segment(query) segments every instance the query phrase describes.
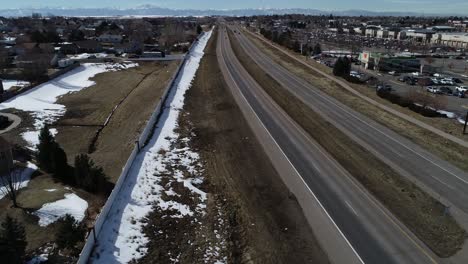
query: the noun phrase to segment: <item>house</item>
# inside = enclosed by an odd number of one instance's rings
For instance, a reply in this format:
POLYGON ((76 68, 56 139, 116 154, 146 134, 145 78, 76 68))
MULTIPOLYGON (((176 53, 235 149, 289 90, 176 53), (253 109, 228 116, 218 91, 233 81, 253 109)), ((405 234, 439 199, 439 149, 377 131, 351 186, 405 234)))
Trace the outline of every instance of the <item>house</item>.
POLYGON ((12 148, 10 143, 6 141, 3 137, 0 136, 0 175, 2 176, 9 173, 10 171, 13 167, 13 161, 12 148))
POLYGON ((98 41, 94 40, 84 40, 82 41, 78 41, 74 42, 78 47, 80 53, 97 53, 102 52, 103 49, 101 44, 98 41))
POLYGON ((61 53, 66 55, 71 54, 75 54, 79 53, 80 50, 77 44, 75 43, 63 43, 62 45, 61 43, 60 51, 61 53))
POLYGON ((143 49, 143 47, 141 43, 139 42, 126 42, 128 43, 124 43, 120 44, 121 43, 115 44, 114 48, 117 53, 137 53, 142 51, 143 49))
POLYGON ((121 43, 123 39, 124 38, 120 35, 112 34, 102 34, 96 38, 98 42, 116 43, 121 43))
POLYGON ((50 53, 54 53, 55 50, 53 44, 49 43, 40 43, 26 42, 28 43, 24 43, 16 44, 13 48, 14 52, 18 55, 34 54, 38 53, 45 54, 50 53))

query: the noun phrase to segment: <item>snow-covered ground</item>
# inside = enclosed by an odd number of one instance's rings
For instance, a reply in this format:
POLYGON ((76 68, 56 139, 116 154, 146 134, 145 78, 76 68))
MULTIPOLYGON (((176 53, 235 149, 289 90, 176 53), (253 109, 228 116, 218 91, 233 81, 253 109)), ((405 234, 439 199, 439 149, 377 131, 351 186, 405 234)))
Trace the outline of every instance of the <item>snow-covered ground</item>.
POLYGON ((64 105, 55 103, 59 97, 70 92, 76 92, 95 84, 95 83, 89 79, 100 73, 111 71, 117 71, 139 65, 134 63, 118 64, 106 64, 102 63, 94 64, 87 63, 71 71, 8 100, 0 104, 0 110, 13 108, 24 111, 30 112, 34 120, 34 129, 22 134, 23 138, 28 142, 30 148, 34 149, 38 141, 38 135, 41 128, 47 123, 51 123, 55 121, 64 114, 66 110, 64 105))
POLYGON ((91 56, 95 56, 97 58, 104 58, 108 56, 106 53, 81 53, 83 54, 72 55, 74 56, 69 56, 70 59, 86 59, 91 56))
POLYGON ((26 81, 16 80, 2 80, 3 84, 3 89, 6 91, 10 89, 15 86, 22 87, 24 87, 30 85, 30 83, 26 81))
POLYGON ((177 212, 173 217, 192 216, 195 212, 188 205, 172 200, 162 200, 163 190, 167 196, 178 195, 172 190, 166 191, 160 184, 163 175, 171 175, 173 180, 182 183, 200 202, 195 208, 198 214, 205 209, 206 194, 195 186, 203 182, 201 174, 202 169, 198 154, 186 147, 177 149, 173 144, 175 140, 190 140, 186 138, 180 139, 176 131, 179 114, 183 107, 185 93, 190 87, 203 55, 203 51, 211 35, 211 31, 202 36, 190 54, 174 87, 168 97, 167 106, 162 116, 157 129, 149 142, 136 157, 128 174, 103 226, 98 238, 99 243, 92 257, 92 263, 127 263, 133 259, 138 259, 144 256, 147 250, 146 246, 148 239, 143 232, 144 223, 141 221, 155 206, 165 210, 171 209, 177 212), (184 168, 185 174, 180 168, 184 168))
MULTIPOLYGON (((37 166, 31 162, 27 162, 27 167, 23 169, 22 168, 21 174, 18 178, 18 185, 19 189, 25 188, 28 184, 30 180, 32 174, 37 170, 37 166)), ((7 195, 7 191, 6 187, 2 184, 3 182, 4 181, 0 181, 0 199, 7 195)))
POLYGON ((56 221, 60 218, 68 214, 72 215, 76 220, 80 222, 84 219, 86 210, 88 207, 88 203, 77 195, 73 193, 64 194, 65 198, 54 202, 45 204, 38 210, 33 213, 39 217, 39 225, 43 227, 48 225, 56 221))

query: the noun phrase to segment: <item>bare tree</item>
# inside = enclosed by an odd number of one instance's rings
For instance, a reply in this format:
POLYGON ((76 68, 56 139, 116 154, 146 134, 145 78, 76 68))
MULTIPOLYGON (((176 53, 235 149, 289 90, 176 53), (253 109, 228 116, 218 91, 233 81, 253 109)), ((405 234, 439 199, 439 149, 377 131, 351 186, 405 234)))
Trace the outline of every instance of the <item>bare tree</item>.
POLYGON ((15 168, 11 169, 10 167, 8 174, 1 176, 0 177, 0 187, 1 192, 3 195, 8 197, 12 202, 14 207, 18 209, 19 206, 17 202, 17 195, 18 191, 21 187, 23 181, 22 176, 22 170, 18 168, 15 168))

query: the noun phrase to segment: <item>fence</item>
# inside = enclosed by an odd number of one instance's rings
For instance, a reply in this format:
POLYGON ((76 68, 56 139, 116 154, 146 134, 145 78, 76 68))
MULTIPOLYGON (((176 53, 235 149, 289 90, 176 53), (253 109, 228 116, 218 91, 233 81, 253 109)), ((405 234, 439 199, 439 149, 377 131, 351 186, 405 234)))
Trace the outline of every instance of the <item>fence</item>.
MULTIPOLYGON (((185 64, 188 57, 190 56, 197 41, 195 41, 190 48, 188 54, 183 59, 179 65, 175 73, 172 77, 161 98, 160 101, 153 112, 139 138, 135 143, 137 143, 129 157, 116 184, 96 220, 94 226, 88 234, 86 241, 79 258, 77 262, 79 264, 86 264, 94 248, 97 243, 97 239, 108 214, 112 207, 115 200, 118 195, 132 165, 136 156, 139 152, 146 144, 154 129, 162 113, 162 108, 165 104, 169 93, 171 89, 175 84, 185 64)), ((202 37, 203 33, 198 37, 202 37)))

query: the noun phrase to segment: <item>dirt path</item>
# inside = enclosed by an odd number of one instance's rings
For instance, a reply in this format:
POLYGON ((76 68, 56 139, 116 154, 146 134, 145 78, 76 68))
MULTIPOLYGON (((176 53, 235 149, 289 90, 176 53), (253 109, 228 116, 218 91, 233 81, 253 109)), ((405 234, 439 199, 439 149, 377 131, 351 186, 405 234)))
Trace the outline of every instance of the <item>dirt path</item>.
POLYGON ((20 124, 22 120, 21 117, 18 116, 14 114, 8 113, 0 113, 1 117, 2 116, 8 117, 11 121, 12 120, 14 121, 6 128, 2 130, 0 130, 0 134, 6 133, 7 132, 15 128, 20 124))

